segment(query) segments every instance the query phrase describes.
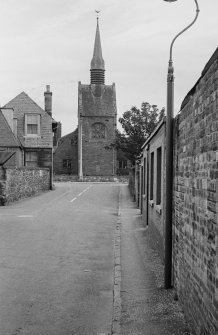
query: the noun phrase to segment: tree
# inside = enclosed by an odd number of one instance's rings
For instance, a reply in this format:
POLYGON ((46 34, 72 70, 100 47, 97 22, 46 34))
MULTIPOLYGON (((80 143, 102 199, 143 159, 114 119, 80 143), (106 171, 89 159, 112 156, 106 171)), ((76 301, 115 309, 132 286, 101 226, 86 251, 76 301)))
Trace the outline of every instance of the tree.
POLYGON ((125 154, 127 159, 133 162, 135 161, 141 152, 141 148, 146 140, 154 130, 157 125, 163 118, 165 114, 165 110, 163 107, 160 112, 156 105, 151 105, 147 102, 143 102, 140 109, 135 106, 131 107, 131 109, 125 112, 124 112, 123 116, 118 119, 124 131, 122 133, 117 129, 115 140, 110 146, 110 148, 115 148, 118 150, 122 150, 125 154))

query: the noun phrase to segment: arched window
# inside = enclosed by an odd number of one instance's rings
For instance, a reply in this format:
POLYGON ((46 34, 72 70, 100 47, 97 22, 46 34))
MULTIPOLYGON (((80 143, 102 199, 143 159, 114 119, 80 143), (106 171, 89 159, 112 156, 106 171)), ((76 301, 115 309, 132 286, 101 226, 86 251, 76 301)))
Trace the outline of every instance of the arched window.
POLYGON ((99 122, 92 124, 92 138, 97 139, 105 139, 106 135, 106 129, 105 125, 99 122))

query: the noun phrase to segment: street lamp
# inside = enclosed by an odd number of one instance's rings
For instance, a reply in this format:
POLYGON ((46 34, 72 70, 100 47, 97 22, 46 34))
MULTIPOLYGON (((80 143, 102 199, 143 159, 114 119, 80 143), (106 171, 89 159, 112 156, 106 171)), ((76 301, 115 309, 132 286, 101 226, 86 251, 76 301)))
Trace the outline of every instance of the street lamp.
MULTIPOLYGON (((175 40, 183 33, 194 24, 197 19, 200 10, 198 4, 197 0, 194 0, 196 5, 196 14, 194 20, 186 27, 174 37, 170 46, 170 54, 168 67, 167 84, 167 104, 166 127, 166 189, 166 196, 165 219, 165 262, 164 285, 166 289, 171 288, 171 281, 172 259, 172 205, 173 183, 173 125, 174 103, 174 72, 172 56, 172 50, 175 40)), ((178 0, 163 0, 169 2, 174 2, 178 0)))

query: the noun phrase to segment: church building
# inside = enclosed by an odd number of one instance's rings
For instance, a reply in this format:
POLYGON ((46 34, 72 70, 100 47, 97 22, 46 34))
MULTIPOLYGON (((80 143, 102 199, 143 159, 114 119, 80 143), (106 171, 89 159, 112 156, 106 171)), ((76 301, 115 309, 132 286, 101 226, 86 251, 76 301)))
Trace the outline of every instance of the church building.
POLYGON ((115 84, 109 85, 105 85, 105 65, 102 55, 98 17, 97 22, 93 56, 91 61, 90 76, 90 84, 82 84, 79 81, 78 90, 78 170, 79 178, 81 179, 85 176, 112 176, 116 174, 116 150, 105 148, 113 142, 117 125, 117 118, 116 97, 115 84))

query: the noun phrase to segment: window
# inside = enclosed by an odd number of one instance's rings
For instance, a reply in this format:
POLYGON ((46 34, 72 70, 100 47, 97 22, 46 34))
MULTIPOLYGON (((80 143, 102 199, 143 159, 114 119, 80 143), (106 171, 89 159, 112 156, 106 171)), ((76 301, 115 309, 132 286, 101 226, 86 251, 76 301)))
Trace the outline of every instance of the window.
POLYGON ((38 114, 25 114, 25 135, 28 136, 36 136, 40 135, 40 115, 38 114))
POLYGON ((151 155, 151 176, 150 181, 151 179, 150 186, 150 200, 153 200, 154 198, 153 199, 154 195, 154 191, 153 193, 154 189, 154 152, 152 152, 151 155))
POLYGON ((159 205, 161 204, 161 188, 162 170, 162 149, 160 146, 157 150, 157 160, 156 177, 156 204, 159 205))
POLYGON ((121 161, 123 160, 119 161, 119 169, 127 169, 127 161, 125 160, 121 161))
POLYGON ((25 165, 29 167, 37 167, 38 165, 38 152, 32 151, 28 151, 30 152, 26 152, 25 157, 25 165))
POLYGON ((63 159, 63 167, 66 168, 71 168, 71 166, 72 160, 70 159, 63 159))
POLYGON ((106 136, 106 128, 104 124, 100 123, 94 123, 92 126, 92 138, 97 139, 104 139, 106 136))

